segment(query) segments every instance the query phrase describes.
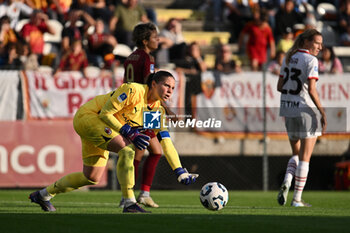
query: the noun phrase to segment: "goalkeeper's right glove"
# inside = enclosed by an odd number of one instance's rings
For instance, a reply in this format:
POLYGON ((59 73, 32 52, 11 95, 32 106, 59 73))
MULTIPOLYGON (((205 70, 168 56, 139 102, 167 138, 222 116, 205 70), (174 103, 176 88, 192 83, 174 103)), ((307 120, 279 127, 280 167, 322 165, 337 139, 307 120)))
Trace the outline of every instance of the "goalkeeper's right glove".
POLYGON ((150 137, 139 132, 138 129, 132 128, 127 124, 126 124, 120 128, 120 134, 131 141, 135 146, 137 148, 141 150, 148 148, 150 137))
POLYGON ((179 182, 183 184, 187 185, 191 184, 195 182, 197 177, 200 175, 198 174, 194 174, 188 173, 187 169, 185 169, 180 167, 174 170, 177 177, 178 181, 179 182))

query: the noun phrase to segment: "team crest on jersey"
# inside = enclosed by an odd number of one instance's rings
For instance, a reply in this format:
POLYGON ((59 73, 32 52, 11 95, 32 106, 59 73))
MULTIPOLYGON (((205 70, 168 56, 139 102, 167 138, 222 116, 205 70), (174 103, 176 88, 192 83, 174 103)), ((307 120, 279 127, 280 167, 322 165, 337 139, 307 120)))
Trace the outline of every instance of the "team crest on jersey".
POLYGON ((124 101, 127 97, 126 93, 123 93, 117 97, 117 99, 120 103, 124 101))
POLYGON ((112 134, 112 130, 110 128, 106 127, 105 127, 104 131, 106 131, 104 132, 108 134, 108 135, 112 134))
POLYGON ((150 72, 153 73, 154 73, 155 70, 154 65, 155 64, 151 64, 150 67, 150 72))

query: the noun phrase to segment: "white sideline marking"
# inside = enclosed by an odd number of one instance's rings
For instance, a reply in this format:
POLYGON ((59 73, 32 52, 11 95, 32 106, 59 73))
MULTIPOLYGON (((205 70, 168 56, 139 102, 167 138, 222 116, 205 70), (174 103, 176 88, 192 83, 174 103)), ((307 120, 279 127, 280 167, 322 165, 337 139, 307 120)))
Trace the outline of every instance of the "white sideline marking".
MULTIPOLYGON (((114 206, 118 207, 120 205, 116 203, 109 203, 103 202, 99 203, 93 202, 72 202, 56 201, 51 202, 54 204, 62 205, 66 206, 67 205, 71 205, 92 206, 114 206)), ((28 201, 0 201, 0 204, 7 204, 11 203, 16 204, 31 204, 30 200, 28 201)), ((201 205, 162 205, 162 207, 169 207, 167 208, 176 207, 196 207, 200 206, 201 208, 201 205)))

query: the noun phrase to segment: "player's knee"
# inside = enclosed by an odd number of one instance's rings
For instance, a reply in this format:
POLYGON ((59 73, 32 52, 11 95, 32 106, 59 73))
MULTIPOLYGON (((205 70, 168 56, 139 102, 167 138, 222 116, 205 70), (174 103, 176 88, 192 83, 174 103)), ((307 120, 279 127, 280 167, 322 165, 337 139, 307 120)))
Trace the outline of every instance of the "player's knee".
POLYGON ((133 166, 133 162, 135 154, 135 151, 131 145, 125 147, 118 152, 118 157, 119 155, 118 161, 119 165, 124 167, 133 166))
POLYGON ((91 176, 87 177, 85 175, 86 181, 86 185, 97 185, 99 183, 100 179, 100 177, 91 176))

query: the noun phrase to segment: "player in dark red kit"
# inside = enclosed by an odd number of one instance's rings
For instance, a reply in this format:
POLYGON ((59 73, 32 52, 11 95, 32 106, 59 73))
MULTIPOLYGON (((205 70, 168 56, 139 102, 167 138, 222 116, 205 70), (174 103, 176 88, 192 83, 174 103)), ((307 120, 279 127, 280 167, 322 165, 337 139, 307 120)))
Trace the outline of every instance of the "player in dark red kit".
POLYGON ((158 48, 159 39, 157 31, 155 26, 151 23, 144 24, 140 24, 136 26, 133 32, 133 38, 136 44, 137 48, 133 53, 128 56, 124 64, 125 71, 124 76, 124 82, 129 82, 146 83, 146 77, 151 73, 155 73, 155 62, 154 58, 150 53, 158 48))
MULTIPOLYGON (((137 47, 137 49, 131 54, 127 58, 124 64, 125 71, 124 76, 124 82, 135 82, 143 84, 146 83, 148 75, 155 72, 155 59, 150 53, 158 48, 159 40, 157 29, 155 25, 151 23, 143 23, 135 26, 133 33, 133 39, 137 47)), ((150 190, 153 180, 155 174, 155 170, 162 153, 161 146, 157 140, 151 140, 156 142, 154 143, 150 143, 150 146, 146 149, 150 152, 145 161, 143 167, 141 191, 137 199, 138 202, 146 206, 155 208, 160 207, 153 200, 150 195, 150 190)), ((136 149, 134 161, 135 181, 138 176, 138 167, 144 154, 144 150, 140 150, 136 149)), ((147 130, 151 138, 155 136, 152 130, 147 130)), ((120 205, 122 207, 124 202, 122 198, 120 205)))

